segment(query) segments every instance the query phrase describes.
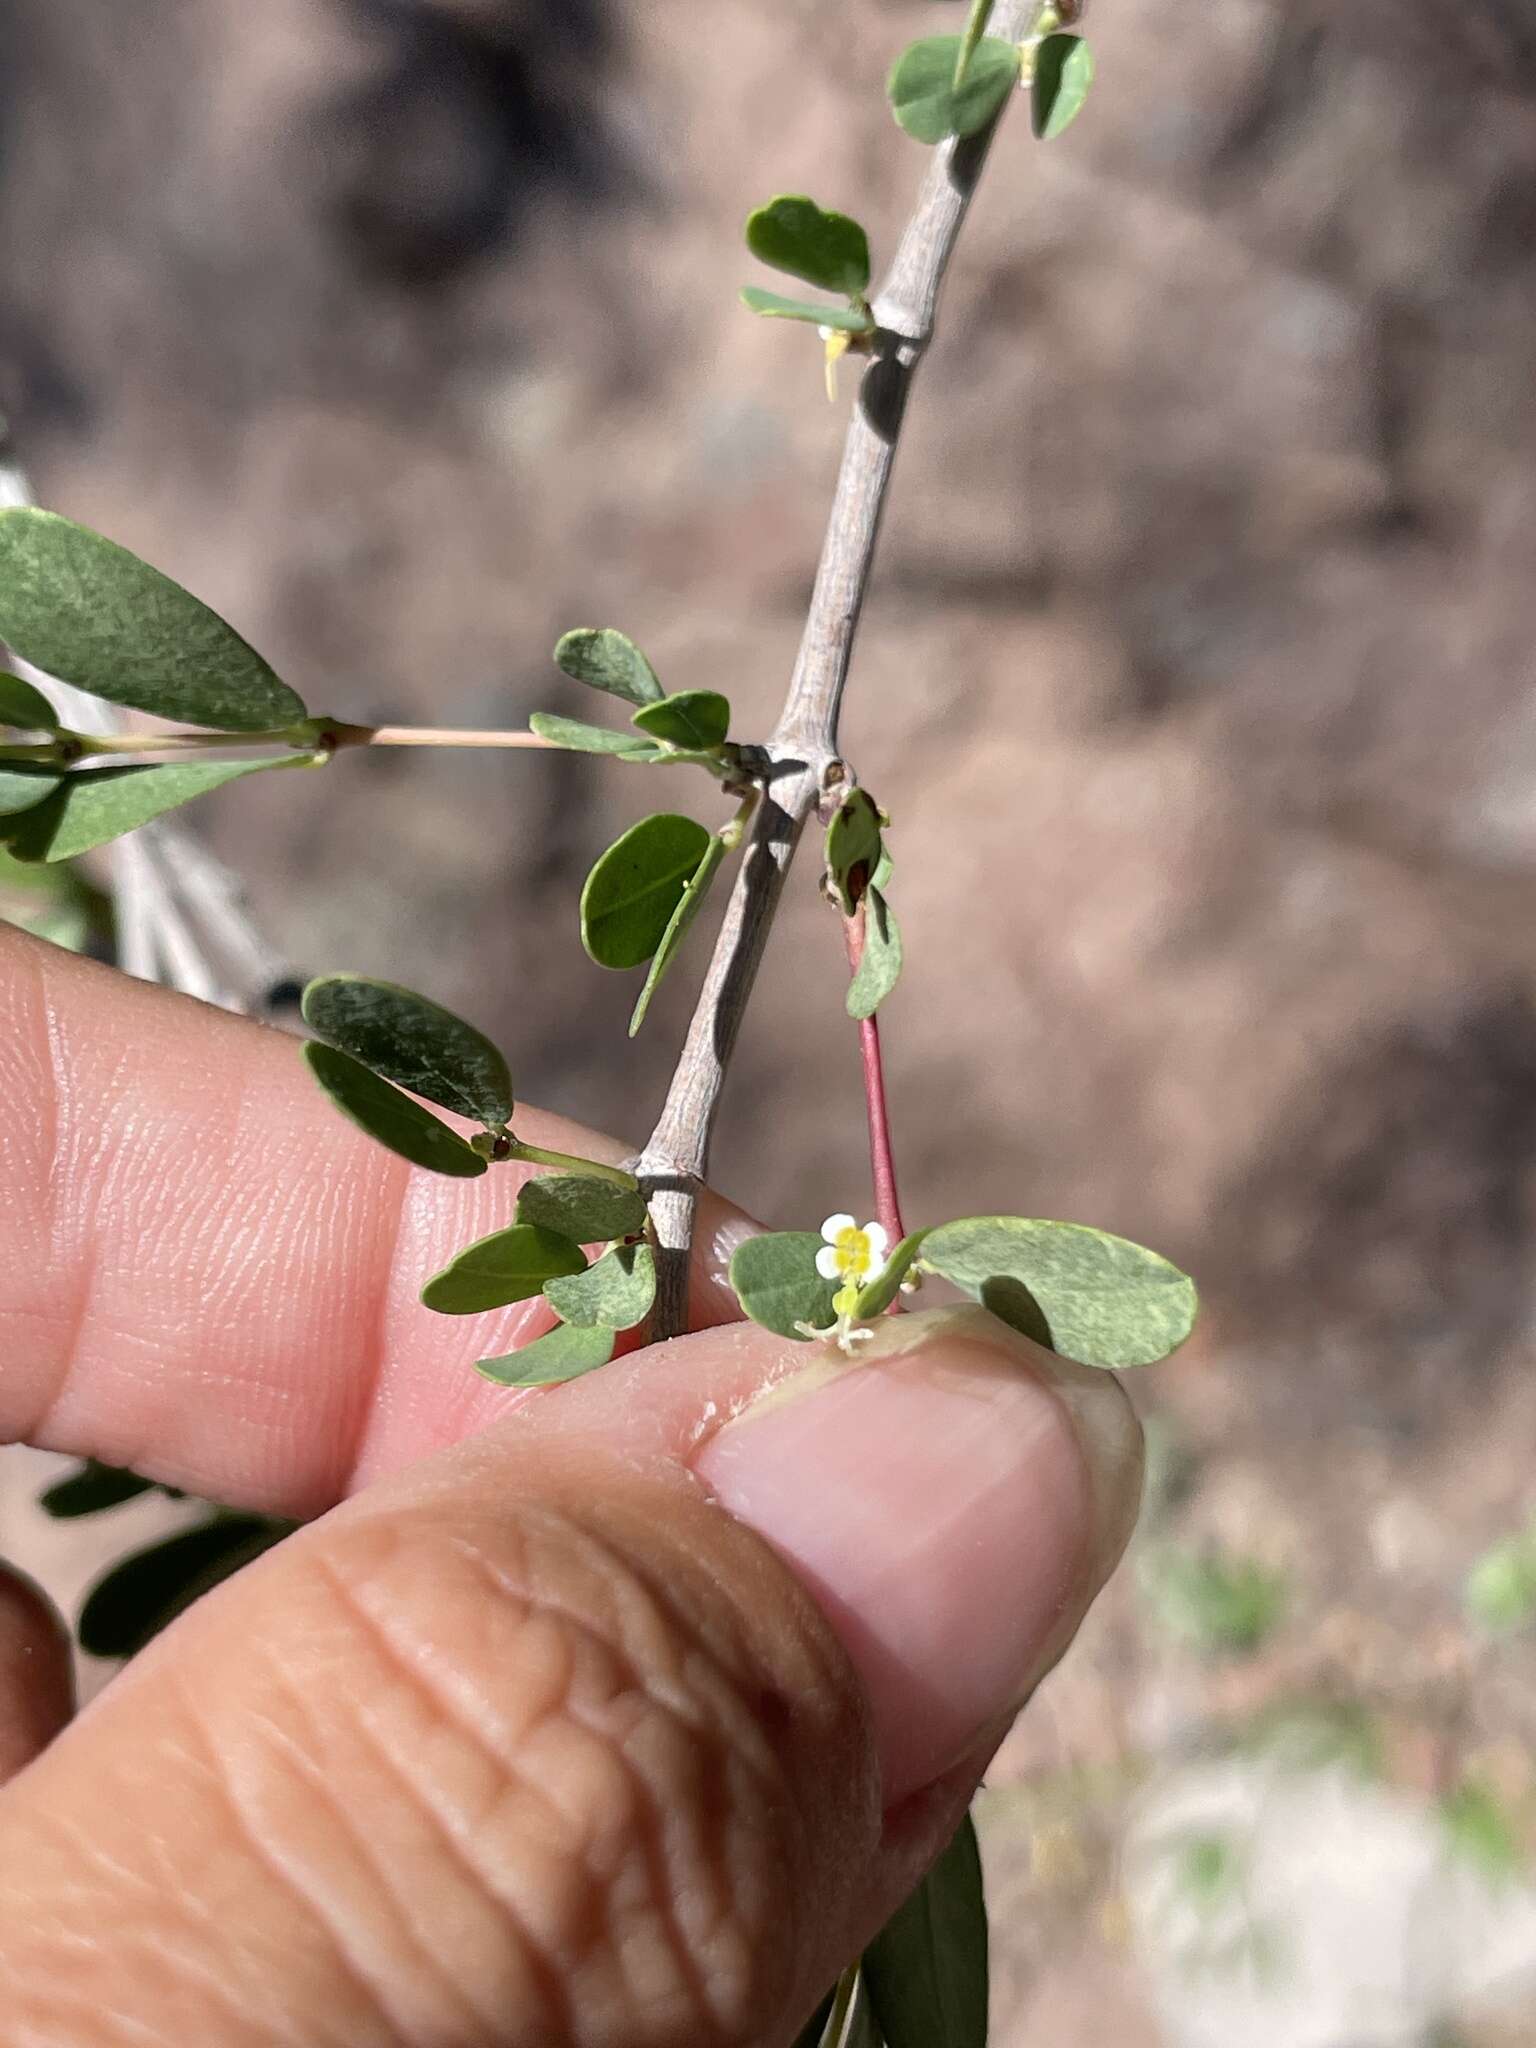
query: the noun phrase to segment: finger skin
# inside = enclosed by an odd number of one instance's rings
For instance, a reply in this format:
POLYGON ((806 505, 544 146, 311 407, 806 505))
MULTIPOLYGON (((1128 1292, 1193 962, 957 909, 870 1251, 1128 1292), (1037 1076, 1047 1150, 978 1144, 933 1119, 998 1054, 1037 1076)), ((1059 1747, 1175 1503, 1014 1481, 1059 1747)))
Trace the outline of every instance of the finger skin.
MULTIPOLYGON (((93 1456, 228 1502, 301 1517, 324 1509, 353 1487, 481 1428, 516 1399, 473 1374, 474 1360, 507 1352, 546 1325, 540 1303, 462 1319, 433 1315, 416 1298, 425 1280, 467 1243, 510 1222, 522 1169, 504 1166, 470 1182, 415 1172, 353 1129, 313 1085, 291 1037, 115 974, 22 935, 0 930, 0 1362, 0 1437, 93 1456)), ((701 1325, 735 1316, 723 1268, 749 1224, 724 1204, 704 1206, 694 1312, 701 1325)), ((623 1148, 546 1114, 519 1111, 518 1132, 531 1142, 615 1162, 623 1148)))
POLYGON ((60 1616, 42 1593, 23 1576, 0 1563, 0 1786, 4 1785, 46 1747, 68 1723, 73 1710, 73 1679, 69 1638, 60 1616))

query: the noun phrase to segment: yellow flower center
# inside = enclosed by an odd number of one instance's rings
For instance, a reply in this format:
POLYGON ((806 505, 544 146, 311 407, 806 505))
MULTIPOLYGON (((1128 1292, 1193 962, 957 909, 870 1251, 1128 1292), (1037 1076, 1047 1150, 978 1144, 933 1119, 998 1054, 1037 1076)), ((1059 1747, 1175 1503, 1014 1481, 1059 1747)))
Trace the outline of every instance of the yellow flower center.
POLYGON ((869 1273, 873 1263, 873 1249, 867 1231, 856 1227, 841 1230, 834 1241, 834 1250, 838 1271, 846 1279, 861 1280, 869 1273))

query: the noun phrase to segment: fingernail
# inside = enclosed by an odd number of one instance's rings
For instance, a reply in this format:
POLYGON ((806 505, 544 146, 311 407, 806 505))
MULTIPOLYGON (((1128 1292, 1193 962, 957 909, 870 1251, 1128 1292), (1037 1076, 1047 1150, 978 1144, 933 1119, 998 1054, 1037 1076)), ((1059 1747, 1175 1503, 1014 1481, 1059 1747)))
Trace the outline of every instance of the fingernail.
POLYGON ((970 1751, 981 1734, 1020 1704, 1055 1660, 1117 1560, 1134 1523, 1140 1490, 1141 1430, 1114 1379, 1056 1359, 977 1308, 891 1318, 855 1364, 826 1350, 707 1441, 693 1467, 721 1504, 789 1560, 836 1627, 869 1695, 889 1806, 932 1783, 970 1751))

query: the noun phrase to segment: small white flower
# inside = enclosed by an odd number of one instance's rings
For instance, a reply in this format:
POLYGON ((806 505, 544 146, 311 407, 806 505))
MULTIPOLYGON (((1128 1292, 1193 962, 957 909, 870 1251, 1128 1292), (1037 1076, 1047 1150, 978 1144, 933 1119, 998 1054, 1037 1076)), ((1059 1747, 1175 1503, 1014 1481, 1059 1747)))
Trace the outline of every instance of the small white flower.
POLYGON ((850 1213, 838 1213, 825 1220, 821 1232, 824 1243, 816 1257, 816 1269, 821 1278, 839 1281, 859 1292, 878 1278, 886 1266, 889 1241, 884 1227, 875 1221, 860 1227, 850 1213))

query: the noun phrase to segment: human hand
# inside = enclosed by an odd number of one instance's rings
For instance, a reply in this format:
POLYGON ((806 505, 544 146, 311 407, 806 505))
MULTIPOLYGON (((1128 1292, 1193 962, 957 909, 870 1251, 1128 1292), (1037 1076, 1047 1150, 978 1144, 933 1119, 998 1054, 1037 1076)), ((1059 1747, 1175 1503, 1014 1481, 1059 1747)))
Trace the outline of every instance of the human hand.
MULTIPOLYGON (((1052 1358, 975 1308, 893 1318, 852 1366, 737 1321, 723 1269, 751 1224, 721 1203, 706 1206, 694 1287, 697 1330, 566 1387, 518 1397, 476 1379, 470 1362, 537 1333, 537 1303, 463 1322, 420 1309, 419 1282, 468 1240, 504 1222, 513 1169, 467 1183, 416 1175, 343 1124, 311 1087, 290 1039, 0 933, 0 1437, 96 1457, 231 1504, 317 1520, 187 1613, 72 1723, 64 1642, 33 1593, 0 1577, 0 2042, 7 2048, 101 2044, 437 2048, 780 2048, 951 1836, 1008 1722, 1070 1638, 1124 1548, 1139 1498, 1140 1434, 1116 1381, 1052 1358)), ((614 1159, 622 1149, 546 1117, 523 1136, 614 1159)))

